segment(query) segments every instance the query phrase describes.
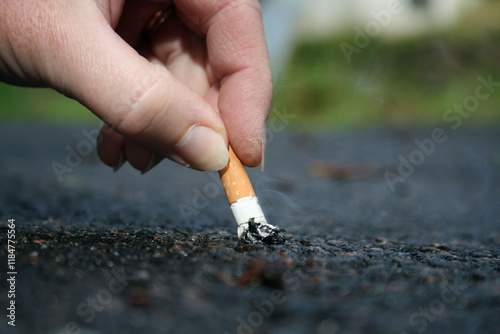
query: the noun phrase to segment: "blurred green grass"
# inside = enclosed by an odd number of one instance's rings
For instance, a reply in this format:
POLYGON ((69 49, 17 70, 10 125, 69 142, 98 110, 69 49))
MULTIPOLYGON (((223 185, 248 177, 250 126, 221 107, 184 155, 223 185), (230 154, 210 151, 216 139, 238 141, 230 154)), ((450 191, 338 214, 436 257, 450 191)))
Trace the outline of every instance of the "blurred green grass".
MULTIPOLYGON (((396 42, 374 40, 361 53, 352 55, 352 62, 348 64, 338 45, 343 41, 352 41, 353 35, 319 42, 302 42, 296 49, 287 72, 276 81, 273 107, 278 109, 286 107, 289 113, 297 115, 293 124, 302 127, 322 128, 383 125, 407 127, 440 123, 446 110, 456 103, 462 103, 467 96, 473 95, 478 82, 478 76, 488 77, 491 73, 494 80, 500 82, 500 34, 485 34, 479 38, 468 39, 450 34, 443 34, 396 42)), ((485 100, 466 122, 471 125, 485 125, 500 124, 500 89, 485 100)))
POLYGON ((31 88, 12 86, 0 82, 0 120, 4 122, 6 121, 33 122, 49 122, 64 123, 89 122, 97 118, 82 105, 74 100, 70 99, 59 93, 53 90, 45 88, 31 88))

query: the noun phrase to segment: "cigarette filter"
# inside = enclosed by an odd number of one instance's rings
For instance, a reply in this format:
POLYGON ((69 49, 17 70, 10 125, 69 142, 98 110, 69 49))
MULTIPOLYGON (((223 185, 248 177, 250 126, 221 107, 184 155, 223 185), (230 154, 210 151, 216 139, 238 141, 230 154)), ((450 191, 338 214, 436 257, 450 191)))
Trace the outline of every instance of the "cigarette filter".
POLYGON ((237 234, 239 239, 253 243, 262 241, 269 244, 279 243, 283 243, 284 239, 279 233, 283 231, 275 226, 268 224, 263 213, 245 168, 234 152, 229 146, 229 160, 227 166, 219 172, 220 177, 228 199, 229 204, 237 224, 237 234))

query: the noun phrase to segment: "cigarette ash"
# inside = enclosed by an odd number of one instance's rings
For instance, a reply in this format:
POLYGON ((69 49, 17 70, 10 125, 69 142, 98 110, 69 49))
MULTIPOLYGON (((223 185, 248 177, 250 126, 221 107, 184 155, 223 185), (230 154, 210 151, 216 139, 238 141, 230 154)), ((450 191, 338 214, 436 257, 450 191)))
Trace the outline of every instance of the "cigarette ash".
POLYGON ((255 221, 255 218, 250 218, 247 223, 248 227, 243 233, 240 239, 241 241, 254 244, 259 243, 264 243, 269 245, 276 244, 284 244, 286 241, 282 234, 285 230, 279 228, 264 221, 258 222, 255 221))

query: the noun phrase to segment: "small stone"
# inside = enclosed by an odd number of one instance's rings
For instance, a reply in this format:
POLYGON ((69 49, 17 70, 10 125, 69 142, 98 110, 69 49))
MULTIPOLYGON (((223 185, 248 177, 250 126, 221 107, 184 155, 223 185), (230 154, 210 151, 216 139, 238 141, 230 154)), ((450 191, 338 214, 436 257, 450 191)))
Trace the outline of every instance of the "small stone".
POLYGON ((302 239, 301 241, 300 239, 300 243, 305 246, 310 246, 311 244, 311 242, 310 241, 306 239, 302 239))

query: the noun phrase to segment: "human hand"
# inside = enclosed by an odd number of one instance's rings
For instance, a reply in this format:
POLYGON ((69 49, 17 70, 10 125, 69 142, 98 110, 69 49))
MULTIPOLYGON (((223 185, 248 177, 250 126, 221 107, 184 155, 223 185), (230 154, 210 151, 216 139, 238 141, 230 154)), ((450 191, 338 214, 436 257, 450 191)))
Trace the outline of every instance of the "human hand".
POLYGON ((172 1, 153 0, 0 0, 0 79, 10 83, 29 86, 48 86, 78 100, 110 126, 103 128, 98 152, 103 162, 116 168, 124 157, 135 168, 145 171, 164 157, 199 170, 220 170, 226 165, 228 156, 227 149, 228 141, 244 164, 254 166, 260 165, 265 142, 265 124, 272 94, 272 83, 259 4, 257 0, 220 0, 216 1, 194 0, 172 1), (155 13, 164 9, 173 4, 173 13, 151 38, 145 38, 143 32, 155 13))

